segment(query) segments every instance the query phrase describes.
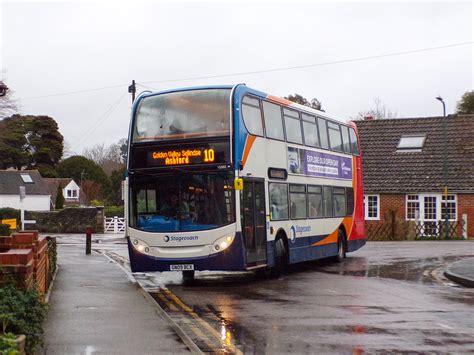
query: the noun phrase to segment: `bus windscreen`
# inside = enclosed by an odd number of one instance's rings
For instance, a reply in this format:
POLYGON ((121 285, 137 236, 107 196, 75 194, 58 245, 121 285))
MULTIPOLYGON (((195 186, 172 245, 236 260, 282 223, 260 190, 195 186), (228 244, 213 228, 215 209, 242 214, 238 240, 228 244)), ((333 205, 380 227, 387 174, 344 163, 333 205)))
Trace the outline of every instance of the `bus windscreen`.
POLYGON ((205 89, 197 90, 176 92, 145 97, 140 102, 134 122, 133 133, 133 143, 143 142, 208 137, 228 136, 230 132, 230 89, 205 89))

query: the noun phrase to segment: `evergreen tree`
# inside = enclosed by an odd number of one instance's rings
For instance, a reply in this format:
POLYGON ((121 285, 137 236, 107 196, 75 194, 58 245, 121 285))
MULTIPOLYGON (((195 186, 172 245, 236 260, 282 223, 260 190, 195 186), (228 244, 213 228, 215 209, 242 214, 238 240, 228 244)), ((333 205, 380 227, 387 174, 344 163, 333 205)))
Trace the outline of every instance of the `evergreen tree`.
POLYGON ((64 208, 64 205, 65 199, 62 192, 63 188, 62 188, 61 184, 58 186, 56 199, 55 204, 55 209, 59 210, 64 208))

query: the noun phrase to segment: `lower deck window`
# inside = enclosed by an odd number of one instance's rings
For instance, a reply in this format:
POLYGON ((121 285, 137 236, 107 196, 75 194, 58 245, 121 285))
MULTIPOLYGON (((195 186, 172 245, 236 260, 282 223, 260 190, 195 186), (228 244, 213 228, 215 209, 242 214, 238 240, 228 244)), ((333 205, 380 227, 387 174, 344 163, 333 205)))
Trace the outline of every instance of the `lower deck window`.
POLYGON ((334 197, 334 213, 335 217, 342 217, 346 216, 346 198, 345 189, 343 188, 334 187, 333 189, 334 197))
POLYGON ((269 195, 271 215, 271 220, 284 220, 288 219, 288 185, 283 183, 269 183, 269 195))
POLYGON ((290 203, 291 219, 302 219, 306 218, 306 196, 305 185, 290 185, 290 203))

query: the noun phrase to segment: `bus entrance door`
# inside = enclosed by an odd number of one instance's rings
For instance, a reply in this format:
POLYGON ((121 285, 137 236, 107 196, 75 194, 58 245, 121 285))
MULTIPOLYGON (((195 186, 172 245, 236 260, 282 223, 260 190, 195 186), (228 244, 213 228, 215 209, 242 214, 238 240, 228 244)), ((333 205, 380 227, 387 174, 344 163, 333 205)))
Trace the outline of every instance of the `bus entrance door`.
POLYGON ((264 179, 244 179, 244 187, 241 194, 241 212, 242 230, 244 242, 246 249, 246 262, 248 267, 266 264, 266 224, 264 179))

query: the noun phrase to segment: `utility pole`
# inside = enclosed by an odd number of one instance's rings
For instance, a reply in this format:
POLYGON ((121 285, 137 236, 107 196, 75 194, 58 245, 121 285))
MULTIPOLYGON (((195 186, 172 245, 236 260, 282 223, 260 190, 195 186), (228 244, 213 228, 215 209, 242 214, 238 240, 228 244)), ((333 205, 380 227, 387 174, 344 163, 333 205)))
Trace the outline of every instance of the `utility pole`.
POLYGON ((446 107, 445 103, 442 97, 439 96, 435 98, 442 103, 443 107, 443 128, 444 144, 443 175, 444 188, 445 212, 444 226, 445 232, 445 239, 449 239, 449 224, 448 207, 447 209, 448 203, 448 172, 447 161, 448 157, 447 146, 447 126, 446 107))
POLYGON ((135 80, 132 80, 132 84, 128 87, 128 92, 132 94, 132 105, 135 100, 136 89, 135 80))

